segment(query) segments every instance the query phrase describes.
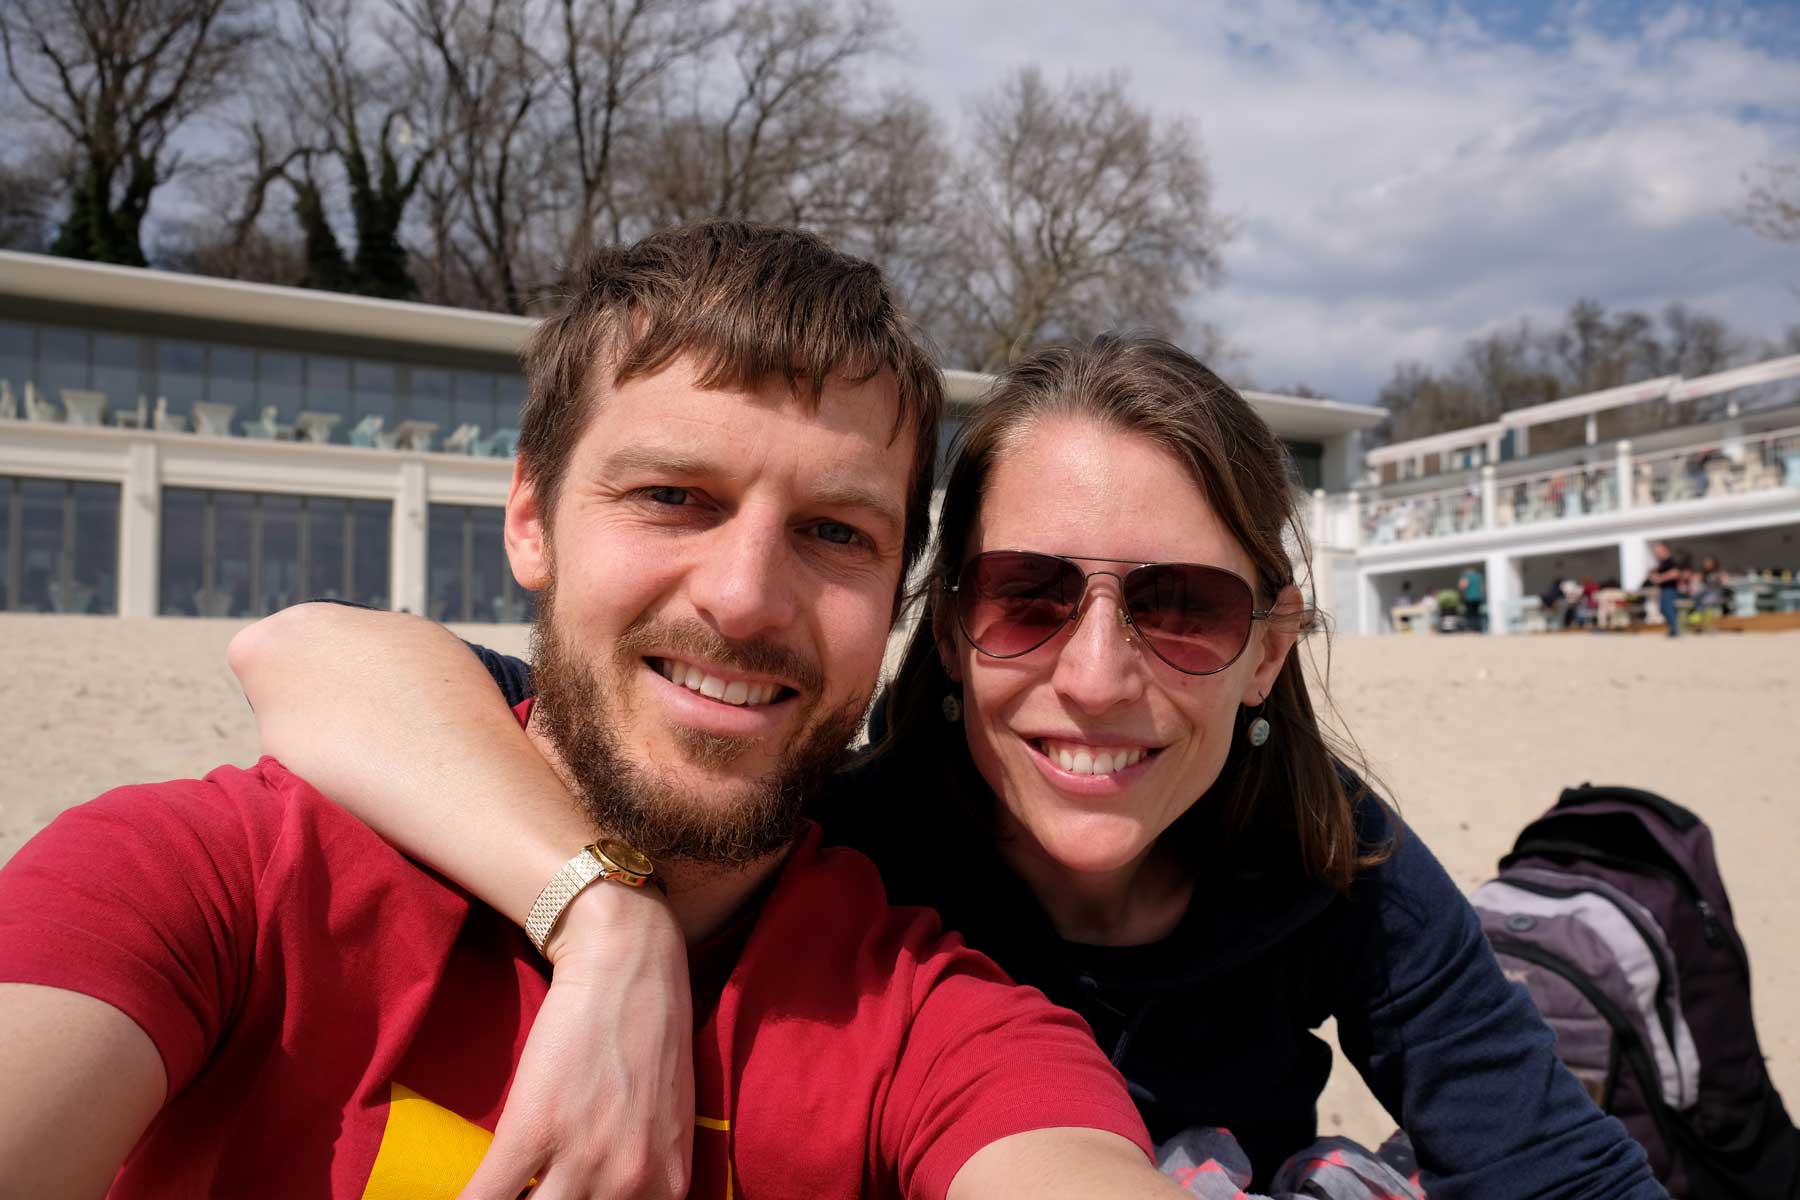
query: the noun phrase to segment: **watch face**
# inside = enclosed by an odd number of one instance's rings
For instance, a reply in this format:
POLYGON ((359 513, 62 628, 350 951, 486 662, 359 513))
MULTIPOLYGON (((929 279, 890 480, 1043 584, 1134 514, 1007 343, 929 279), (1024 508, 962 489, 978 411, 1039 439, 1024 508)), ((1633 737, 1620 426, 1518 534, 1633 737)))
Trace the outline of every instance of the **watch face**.
POLYGON ((647 856, 625 843, 614 839, 605 839, 597 843, 603 854, 620 868, 635 875, 648 876, 654 873, 654 866, 647 856))

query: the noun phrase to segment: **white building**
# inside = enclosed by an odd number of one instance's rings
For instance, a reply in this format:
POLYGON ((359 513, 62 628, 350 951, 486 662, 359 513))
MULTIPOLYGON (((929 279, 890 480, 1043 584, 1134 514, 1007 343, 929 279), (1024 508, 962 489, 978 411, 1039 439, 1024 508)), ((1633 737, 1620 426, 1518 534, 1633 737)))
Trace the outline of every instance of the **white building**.
POLYGON ((1800 586, 1781 573, 1800 573, 1800 355, 1695 379, 1668 377, 1509 412, 1498 422, 1380 448, 1366 454, 1363 487, 1315 494, 1313 532, 1321 574, 1334 578, 1338 627, 1369 634, 1383 631, 1404 588, 1417 598, 1454 586, 1465 568, 1478 568, 1486 579, 1489 632, 1506 633, 1531 624, 1535 598, 1558 580, 1587 578, 1635 590, 1652 567, 1649 546, 1659 540, 1692 557, 1715 556, 1728 573, 1775 572, 1774 580, 1761 588, 1763 606, 1800 611, 1800 586), (1599 438, 1602 414, 1650 406, 1683 406, 1713 395, 1728 399, 1722 418, 1674 425, 1633 439, 1599 438), (1579 421, 1586 435, 1574 447, 1532 454, 1533 431, 1559 422, 1568 431, 1579 421))
MULTIPOLYGON (((534 324, 530 319, 0 252, 0 610, 251 617, 308 597, 337 596, 451 620, 517 621, 529 615, 529 597, 512 581, 501 545, 501 519, 523 391, 517 356, 534 324)), ((1250 392, 1248 397, 1289 445, 1303 486, 1342 494, 1362 472, 1359 435, 1385 415, 1365 406, 1250 392)), ((948 372, 952 423, 977 401, 989 380, 970 372, 948 372)), ((1320 579, 1321 599, 1331 595, 1333 579, 1320 579)))

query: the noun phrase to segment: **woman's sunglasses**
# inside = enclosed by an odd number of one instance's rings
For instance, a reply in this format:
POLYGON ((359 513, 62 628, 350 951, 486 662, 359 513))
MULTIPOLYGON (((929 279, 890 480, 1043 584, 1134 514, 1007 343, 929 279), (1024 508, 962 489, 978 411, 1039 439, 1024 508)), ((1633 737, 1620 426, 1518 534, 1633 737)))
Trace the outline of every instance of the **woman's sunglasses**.
POLYGON ((1120 583, 1124 621, 1163 662, 1188 675, 1206 675, 1225 670, 1244 652, 1254 620, 1268 619, 1274 609, 1256 609, 1252 586, 1236 573, 1220 567, 1185 563, 1130 564, 1129 560, 1083 559, 1132 568, 1126 571, 1087 571, 1074 560, 1058 555, 1008 550, 983 553, 963 564, 957 581, 950 586, 961 631, 979 652, 1000 659, 1017 658, 1045 644, 1078 615, 1090 577, 1107 574, 1120 583))

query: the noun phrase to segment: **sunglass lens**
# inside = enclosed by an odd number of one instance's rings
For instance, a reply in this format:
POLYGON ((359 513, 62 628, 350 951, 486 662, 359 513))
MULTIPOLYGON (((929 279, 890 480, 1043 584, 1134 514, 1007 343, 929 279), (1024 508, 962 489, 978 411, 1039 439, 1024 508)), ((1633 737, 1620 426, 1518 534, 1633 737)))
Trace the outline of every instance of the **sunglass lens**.
POLYGON ((1191 564, 1158 564, 1132 570, 1125 581, 1125 602, 1135 625, 1161 657, 1180 670, 1198 674, 1220 670, 1237 658, 1247 643, 1255 601, 1248 585, 1232 572, 1191 564))
POLYGON ((1003 551, 982 554, 965 564, 958 590, 959 616, 965 636, 983 653, 1003 658, 1021 655, 1046 642, 1068 619, 1079 602, 1086 578, 1074 564, 1048 555, 1003 551))

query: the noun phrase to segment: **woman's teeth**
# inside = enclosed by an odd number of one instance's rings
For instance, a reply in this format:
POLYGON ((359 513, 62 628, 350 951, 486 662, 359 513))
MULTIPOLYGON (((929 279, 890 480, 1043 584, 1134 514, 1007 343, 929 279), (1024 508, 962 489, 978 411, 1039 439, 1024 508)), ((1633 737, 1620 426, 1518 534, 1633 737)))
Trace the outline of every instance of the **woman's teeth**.
POLYGON ((781 689, 780 685, 769 683, 748 683, 741 680, 728 682, 704 672, 694 666, 665 659, 652 659, 652 663, 657 671, 669 680, 712 699, 738 706, 769 704, 781 689))
POLYGON ((1102 775, 1125 769, 1142 760, 1149 751, 1144 747, 1115 747, 1108 750, 1097 750, 1085 745, 1057 742, 1045 739, 1039 743, 1045 756, 1068 772, 1084 775, 1102 775))

